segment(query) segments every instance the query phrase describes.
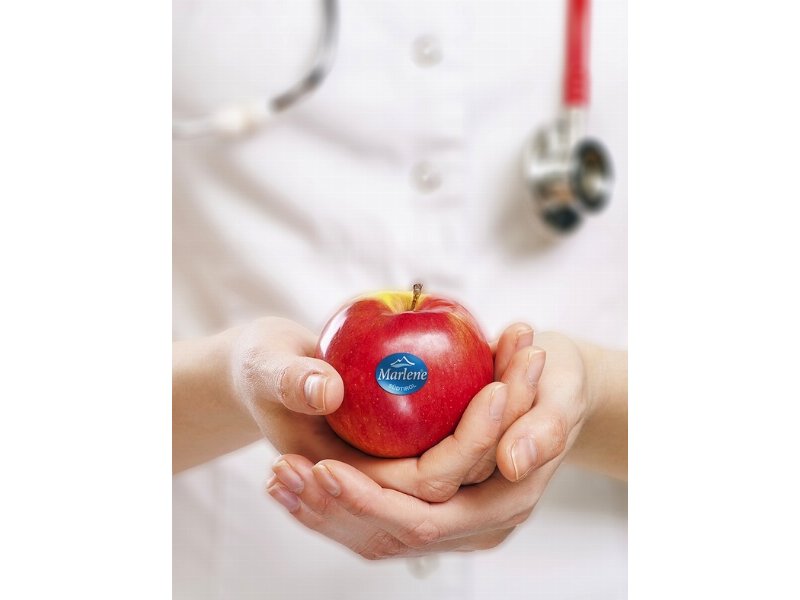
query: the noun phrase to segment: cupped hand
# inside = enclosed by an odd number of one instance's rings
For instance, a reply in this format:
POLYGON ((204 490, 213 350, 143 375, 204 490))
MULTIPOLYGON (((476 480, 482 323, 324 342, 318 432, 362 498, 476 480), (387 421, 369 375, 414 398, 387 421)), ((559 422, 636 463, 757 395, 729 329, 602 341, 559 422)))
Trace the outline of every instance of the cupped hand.
MULTIPOLYGON (((528 325, 516 324, 506 329, 494 346, 496 381, 483 388, 472 400, 453 434, 417 458, 383 459, 369 456, 345 443, 331 429, 322 415, 335 411, 343 400, 342 379, 330 365, 313 357, 316 339, 311 332, 293 322, 282 319, 266 318, 255 322, 243 330, 234 345, 231 363, 231 375, 237 395, 258 424, 266 438, 281 452, 302 455, 313 461, 332 458, 352 465, 383 486, 433 502, 442 502, 454 495, 461 485, 483 481, 494 471, 497 444, 504 431, 531 407, 538 379, 544 366, 545 356, 540 349, 532 348, 533 332, 528 325)), ((286 465, 279 460, 274 468, 278 471, 286 465)))
MULTIPOLYGON (((371 559, 491 548, 502 542, 516 527, 527 519, 594 408, 588 388, 584 359, 576 344, 560 334, 541 334, 536 341, 547 350, 547 365, 536 383, 530 382, 528 401, 520 401, 520 406, 528 405, 503 433, 496 450, 498 470, 480 484, 460 487, 447 501, 435 503, 378 482, 352 465, 333 460, 324 460, 315 465, 302 455, 288 455, 281 457, 274 468, 275 475, 268 484, 268 493, 289 510, 293 517, 306 526, 346 546, 363 557, 371 559)), ((496 358, 499 368, 503 349, 501 339, 496 358)), ((518 351, 509 362, 508 370, 513 370, 518 351)), ((453 459, 441 456, 442 464, 453 459)))
POLYGON ((576 343, 564 335, 549 332, 537 335, 537 343, 547 351, 547 365, 539 379, 535 402, 530 409, 513 422, 504 432, 497 448, 497 465, 501 473, 510 481, 520 481, 540 467, 554 460, 561 461, 575 442, 586 420, 596 408, 588 385, 587 368, 584 357, 576 343))
POLYGON ((288 510, 295 519, 307 527, 347 547, 364 558, 375 559, 422 555, 450 551, 469 551, 493 548, 505 540, 516 527, 527 519, 557 466, 554 460, 520 483, 512 483, 497 472, 481 484, 462 487, 453 497, 442 503, 431 503, 395 490, 383 487, 352 466, 338 461, 327 460, 314 464, 300 455, 286 455, 281 458, 283 466, 267 484, 268 493, 288 510))

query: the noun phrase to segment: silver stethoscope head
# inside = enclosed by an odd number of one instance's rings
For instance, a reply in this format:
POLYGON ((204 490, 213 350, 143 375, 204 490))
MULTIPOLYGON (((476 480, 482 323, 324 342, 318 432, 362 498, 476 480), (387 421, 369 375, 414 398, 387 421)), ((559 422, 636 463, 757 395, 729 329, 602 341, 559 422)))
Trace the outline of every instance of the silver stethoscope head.
POLYGON ((312 64, 306 74, 287 90, 272 98, 238 103, 223 107, 212 113, 200 117, 183 119, 173 119, 173 139, 189 139, 211 135, 234 136, 252 131, 264 125, 270 118, 294 105, 318 88, 330 72, 334 62, 338 36, 339 20, 337 0, 321 0, 323 17, 322 27, 312 64))
POLYGON ((563 97, 564 108, 555 122, 539 130, 526 143, 523 154, 523 173, 535 209, 541 219, 555 232, 565 234, 575 230, 581 222, 584 214, 598 212, 609 202, 613 185, 613 171, 610 155, 602 144, 596 140, 585 137, 589 82, 588 70, 589 0, 568 0, 567 5, 566 50, 563 97))
POLYGON ((523 154, 524 177, 536 211, 541 219, 555 232, 566 234, 577 228, 584 214, 597 212, 604 208, 609 201, 613 185, 613 168, 609 154, 601 143, 593 139, 582 137, 581 132, 582 112, 567 110, 553 125, 543 128, 528 141, 523 154))

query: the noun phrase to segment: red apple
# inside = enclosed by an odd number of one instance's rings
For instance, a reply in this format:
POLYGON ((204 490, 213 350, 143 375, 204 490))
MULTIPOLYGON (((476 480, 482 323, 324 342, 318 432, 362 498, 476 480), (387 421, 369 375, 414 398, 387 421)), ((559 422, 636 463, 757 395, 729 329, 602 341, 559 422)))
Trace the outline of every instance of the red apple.
POLYGON ((421 293, 422 285, 416 284, 413 291, 383 291, 362 296, 345 305, 330 320, 321 333, 316 355, 332 365, 340 374, 344 383, 344 399, 340 408, 326 418, 337 434, 352 445, 369 454, 381 457, 403 457, 418 456, 453 432, 462 414, 473 397, 493 379, 493 359, 491 350, 476 321, 460 304, 446 298, 421 293))

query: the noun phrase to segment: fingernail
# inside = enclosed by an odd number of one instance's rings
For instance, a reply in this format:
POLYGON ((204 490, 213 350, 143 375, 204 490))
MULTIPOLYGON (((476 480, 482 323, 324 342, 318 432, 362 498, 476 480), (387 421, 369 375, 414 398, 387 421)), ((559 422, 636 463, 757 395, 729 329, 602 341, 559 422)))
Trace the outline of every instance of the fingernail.
POLYGON ((304 487, 304 482, 298 473, 284 460, 278 460, 273 466, 272 468, 280 482, 288 488, 292 492, 297 494, 303 491, 304 487))
POLYGON ((285 488, 281 484, 277 484, 268 489, 268 493, 285 508, 290 512, 296 511, 300 505, 300 500, 296 495, 285 488))
POLYGON ((529 352, 526 373, 529 383, 534 384, 538 383, 540 377, 544 366, 544 361, 537 359, 537 356, 545 353, 543 349, 537 348, 529 352))
POLYGON ((326 379, 323 375, 314 373, 307 377, 304 386, 305 399, 308 405, 319 411, 325 411, 325 402, 324 395, 326 379))
POLYGON ((335 497, 339 496, 341 493, 341 488, 338 482, 335 478, 330 470, 324 464, 317 464, 312 468, 319 482, 328 493, 335 497))
POLYGON ((492 398, 490 400, 490 414, 492 419, 496 421, 502 420, 508 396, 507 391, 507 385, 501 384, 496 386, 492 394, 492 398))
POLYGON ((517 481, 525 477, 534 466, 536 458, 536 447, 533 438, 529 437, 524 437, 515 441, 511 449, 511 457, 515 472, 515 476, 517 481))
POLYGON ((533 329, 529 328, 517 332, 516 337, 515 348, 515 352, 521 349, 532 345, 533 341, 534 334, 533 329))

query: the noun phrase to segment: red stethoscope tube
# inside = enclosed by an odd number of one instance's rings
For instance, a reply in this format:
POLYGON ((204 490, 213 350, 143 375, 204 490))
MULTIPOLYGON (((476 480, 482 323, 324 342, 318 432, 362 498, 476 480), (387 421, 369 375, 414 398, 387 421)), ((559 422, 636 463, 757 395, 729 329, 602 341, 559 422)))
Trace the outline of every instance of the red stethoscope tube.
POLYGON ((590 27, 589 23, 590 7, 590 0, 567 0, 566 34, 566 47, 565 66, 563 86, 563 102, 566 107, 578 107, 585 108, 589 101, 589 37, 590 27))

